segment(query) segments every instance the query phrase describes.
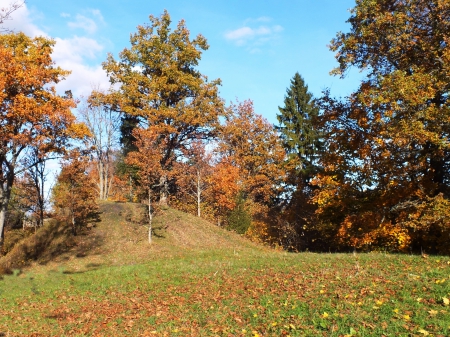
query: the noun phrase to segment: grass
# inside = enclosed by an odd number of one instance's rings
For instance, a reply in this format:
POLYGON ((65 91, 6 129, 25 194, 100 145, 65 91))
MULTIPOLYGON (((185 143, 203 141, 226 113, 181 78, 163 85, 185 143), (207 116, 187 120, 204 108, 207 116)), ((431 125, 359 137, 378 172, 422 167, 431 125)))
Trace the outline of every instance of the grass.
POLYGON ((450 259, 446 257, 427 257, 376 253, 364 254, 319 254, 309 253, 291 254, 269 250, 250 243, 238 236, 172 210, 160 215, 157 224, 159 232, 152 247, 138 237, 146 238, 145 228, 132 223, 130 213, 124 214, 124 206, 106 205, 104 209, 104 221, 89 235, 102 238, 100 247, 93 247, 82 257, 70 256, 70 252, 62 254, 59 261, 39 265, 5 276, 0 282, 0 331, 6 336, 26 335, 33 336, 381 336, 450 336, 450 309, 445 299, 450 298, 450 259))

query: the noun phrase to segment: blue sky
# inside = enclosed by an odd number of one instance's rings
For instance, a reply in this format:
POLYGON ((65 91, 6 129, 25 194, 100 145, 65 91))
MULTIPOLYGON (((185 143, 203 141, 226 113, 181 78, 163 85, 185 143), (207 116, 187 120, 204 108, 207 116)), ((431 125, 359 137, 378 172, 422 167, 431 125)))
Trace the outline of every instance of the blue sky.
MULTIPOLYGON (((282 105, 285 92, 294 74, 298 71, 304 78, 314 96, 318 97, 325 88, 329 88, 334 96, 345 96, 355 88, 361 76, 356 69, 352 70, 347 78, 343 80, 329 75, 329 71, 338 65, 327 46, 338 31, 348 32, 349 26, 346 22, 350 15, 348 10, 354 6, 354 0, 300 0, 256 1, 252 0, 238 1, 175 1, 133 0, 123 1, 83 0, 73 1, 27 0, 26 5, 13 14, 12 20, 5 25, 31 35, 45 35, 55 39, 54 61, 61 67, 72 71, 72 75, 59 86, 60 91, 70 89, 76 95, 87 95, 93 86, 109 87, 101 65, 109 51, 116 57, 122 49, 129 46, 129 35, 136 31, 136 26, 148 23, 149 14, 159 16, 166 8, 170 14, 174 25, 183 18, 193 37, 200 33, 207 38, 210 48, 203 54, 199 67, 200 71, 210 79, 220 78, 222 82, 221 95, 226 101, 252 99, 256 111, 275 124, 278 106, 282 105)), ((11 0, 0 0, 0 7, 7 5, 11 0)))

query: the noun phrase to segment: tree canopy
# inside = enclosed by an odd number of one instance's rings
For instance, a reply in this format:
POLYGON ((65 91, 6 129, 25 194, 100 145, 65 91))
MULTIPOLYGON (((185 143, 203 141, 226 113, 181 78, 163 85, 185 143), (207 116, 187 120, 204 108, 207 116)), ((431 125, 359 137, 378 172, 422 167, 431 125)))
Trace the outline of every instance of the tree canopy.
MULTIPOLYGON (((165 146, 161 148, 160 164, 164 172, 169 170, 173 161, 193 140, 210 138, 215 133, 219 120, 219 116, 223 114, 223 103, 218 94, 219 80, 209 82, 196 68, 200 59, 202 51, 207 50, 208 46, 206 39, 201 35, 191 40, 189 31, 183 21, 179 22, 176 28, 172 32, 170 16, 166 10, 160 17, 150 16, 150 24, 146 26, 139 26, 137 32, 130 37, 131 48, 121 51, 118 62, 110 54, 104 65, 112 84, 119 83, 121 109, 125 115, 123 120, 128 123, 126 129, 137 127, 150 129, 158 135, 156 141, 165 146)), ((161 187, 166 184, 164 173, 161 177, 161 187)), ((137 135, 131 133, 135 140, 137 135)))
POLYGON ((319 190, 316 197, 321 213, 337 225, 335 234, 342 246, 390 246, 397 249, 424 248, 443 251, 444 246, 427 241, 431 232, 435 232, 439 236, 449 232, 446 208, 448 204, 450 170, 449 124, 450 110, 448 93, 450 88, 449 73, 450 50, 448 44, 450 36, 450 5, 448 1, 433 0, 375 1, 359 0, 351 12, 349 33, 339 33, 332 42, 331 49, 335 51, 339 66, 333 73, 343 76, 351 66, 364 70, 367 75, 356 92, 343 101, 337 101, 326 95, 322 101, 324 131, 327 135, 327 155, 322 162, 326 172, 316 180, 319 190))
POLYGON ((3 233, 5 216, 15 177, 44 159, 44 154, 64 151, 72 138, 82 137, 86 134, 86 130, 81 124, 77 124, 71 110, 76 105, 70 95, 63 96, 57 95, 54 85, 70 73, 54 65, 51 58, 51 54, 54 41, 43 37, 31 38, 22 33, 0 35, 0 205, 0 247, 3 240, 3 233), (35 163, 26 159, 32 158, 32 152, 38 153, 35 163))

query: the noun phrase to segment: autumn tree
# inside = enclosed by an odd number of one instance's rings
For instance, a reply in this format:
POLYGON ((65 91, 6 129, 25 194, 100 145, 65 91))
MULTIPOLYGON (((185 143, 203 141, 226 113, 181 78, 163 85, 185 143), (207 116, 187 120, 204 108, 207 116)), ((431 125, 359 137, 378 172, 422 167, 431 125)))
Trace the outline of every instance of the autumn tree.
POLYGON ((212 173, 207 178, 208 186, 205 192, 206 200, 215 210, 214 215, 217 220, 218 226, 222 226, 226 220, 226 218, 231 211, 237 206, 236 201, 241 187, 239 182, 240 178, 239 168, 233 164, 231 159, 225 156, 219 159, 221 160, 212 166, 212 173))
POLYGON ((272 125, 260 115, 255 114, 252 101, 247 100, 230 105, 228 114, 226 118, 225 124, 222 129, 217 151, 221 156, 226 157, 240 170, 240 179, 246 190, 244 193, 256 201, 266 204, 271 203, 271 198, 276 195, 275 190, 277 183, 281 182, 284 174, 280 166, 284 158, 284 152, 278 137, 272 125))
POLYGON ((198 217, 202 217, 202 204, 204 204, 205 192, 208 188, 209 184, 209 177, 213 169, 211 164, 212 156, 207 150, 204 142, 199 140, 191 142, 188 151, 185 152, 185 160, 178 162, 177 172, 179 172, 176 179, 177 181, 177 185, 178 195, 184 197, 182 201, 189 205, 194 201, 196 212, 195 212, 198 217))
MULTIPOLYGON (((154 198, 154 191, 159 188, 161 194, 167 194, 168 192, 164 190, 165 186, 160 186, 161 183, 160 178, 163 173, 162 161, 163 149, 167 146, 166 142, 167 138, 161 138, 159 134, 153 129, 135 129, 132 136, 136 139, 135 143, 137 150, 129 153, 126 159, 126 164, 131 165, 138 168, 137 175, 141 190, 146 196, 148 211, 148 218, 149 222, 148 231, 148 240, 150 244, 152 241, 152 224, 154 209, 152 205, 154 198)), ((172 176, 168 175, 165 179, 170 180, 172 176)), ((174 173, 172 170, 168 174, 174 173)))
POLYGON ((75 123, 75 118, 69 109, 75 106, 74 101, 68 96, 57 96, 54 85, 70 73, 54 66, 51 58, 51 54, 54 41, 43 37, 30 38, 22 33, 0 35, 0 247, 3 241, 3 233, 5 218, 13 184, 16 176, 21 174, 38 163, 39 159, 33 162, 24 159, 30 158, 32 153, 55 153, 64 151, 72 137, 80 137, 85 134, 85 130, 82 126, 75 123))
POLYGON ((79 230, 90 221, 95 220, 98 210, 96 186, 95 182, 89 174, 88 170, 89 164, 87 156, 76 150, 68 154, 62 163, 61 171, 57 178, 56 183, 52 191, 52 201, 58 218, 66 222, 71 226, 73 235, 76 235, 79 230))
POLYGON ((114 171, 114 150, 118 143, 119 119, 117 103, 112 96, 98 90, 94 90, 90 96, 84 100, 81 106, 79 106, 78 111, 82 120, 88 128, 90 132, 90 137, 86 138, 86 144, 88 148, 92 150, 98 179, 97 185, 100 200, 104 200, 108 199, 113 181, 114 171))
POLYGON ((179 22, 176 28, 172 32, 170 15, 166 11, 159 17, 150 16, 150 25, 139 26, 137 33, 131 35, 131 48, 122 51, 117 62, 111 54, 103 65, 109 76, 111 83, 119 85, 121 98, 121 110, 127 118, 122 120, 127 122, 127 133, 134 137, 134 133, 129 130, 135 128, 152 129, 158 135, 158 142, 166 146, 161 148, 160 165, 162 169, 160 178, 160 204, 167 204, 168 178, 171 165, 183 152, 193 140, 213 137, 220 116, 223 112, 223 105, 218 95, 219 79, 211 82, 196 69, 203 50, 208 50, 207 40, 201 34, 192 40, 184 21, 179 22))
POLYGON ((351 28, 349 33, 339 33, 330 46, 335 53, 340 66, 333 73, 344 77, 349 67, 356 67, 368 74, 356 91, 343 101, 335 100, 328 93, 322 101, 324 130, 327 134, 327 151, 323 161, 324 171, 315 182, 320 189, 315 198, 328 233, 335 238, 340 247, 387 247, 400 250, 421 248, 436 251, 444 251, 447 247, 426 243, 427 233, 435 232, 443 234, 448 233, 449 213, 445 211, 449 196, 450 169, 450 108, 449 104, 450 76, 450 5, 448 1, 436 0, 372 1, 358 0, 349 20, 351 28), (433 217, 430 212, 432 208, 441 210, 433 217))
POLYGON ((261 116, 254 112, 253 103, 248 100, 240 103, 230 105, 228 114, 220 136, 217 152, 220 156, 237 168, 239 173, 238 184, 242 198, 251 203, 246 208, 250 209, 254 220, 255 227, 267 225, 267 217, 269 208, 275 204, 279 189, 284 179, 284 172, 282 164, 285 157, 285 153, 273 126, 261 116))
POLYGON ((25 194, 36 222, 36 226, 42 226, 44 222, 44 217, 48 199, 46 184, 48 181, 48 177, 49 173, 46 169, 47 160, 50 158, 51 154, 42 152, 40 152, 38 148, 34 148, 29 152, 27 157, 24 159, 24 163, 29 169, 21 176, 23 192, 25 194))

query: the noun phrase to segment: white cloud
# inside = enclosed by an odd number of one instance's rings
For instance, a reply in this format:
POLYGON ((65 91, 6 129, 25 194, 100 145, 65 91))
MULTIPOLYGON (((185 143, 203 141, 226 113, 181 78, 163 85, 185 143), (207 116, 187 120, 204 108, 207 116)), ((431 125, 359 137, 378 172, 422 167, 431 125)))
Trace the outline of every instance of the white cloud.
POLYGON ((246 24, 242 27, 229 31, 224 34, 225 39, 235 43, 238 46, 247 46, 249 51, 257 52, 261 49, 254 47, 257 46, 261 46, 269 42, 269 41, 277 39, 279 35, 283 29, 283 27, 279 25, 274 25, 270 26, 266 25, 261 25, 253 27, 248 23, 267 22, 273 20, 268 17, 261 17, 257 19, 246 19, 246 24))
MULTIPOLYGON (((89 9, 85 11, 86 15, 78 14, 75 16, 75 20, 67 23, 69 28, 74 29, 83 29, 86 33, 91 34, 95 33, 98 29, 98 24, 105 24, 104 19, 99 9, 89 9)), ((70 17, 70 14, 62 13, 68 15, 63 17, 70 17)))
MULTIPOLYGON (((56 85, 58 92, 62 93, 66 90, 71 90, 75 97, 89 94, 93 86, 99 86, 104 89, 109 88, 109 81, 105 73, 100 64, 94 64, 100 53, 104 53, 104 47, 97 41, 91 38, 82 36, 74 36, 69 38, 53 37, 56 43, 53 51, 52 58, 57 66, 72 72, 66 79, 56 85)), ((42 14, 35 12, 31 12, 25 3, 21 8, 12 13, 11 20, 6 21, 3 27, 17 32, 21 31, 32 37, 39 36, 49 36, 46 32, 33 23, 33 19, 42 14)), ((99 10, 88 10, 85 12, 90 15, 98 22, 105 23, 99 10)), ((0 8, 6 7, 10 4, 11 0, 0 0, 0 8)), ((94 27, 87 20, 88 26, 82 29, 93 32, 94 27)), ((70 17, 69 13, 61 13, 61 17, 70 17)), ((82 22, 83 19, 76 19, 75 22, 82 22)))
POLYGON ((102 23, 104 23, 104 19, 102 15, 100 10, 96 9, 89 9, 91 10, 87 10, 91 13, 102 23))
POLYGON ((254 34, 254 30, 249 27, 243 27, 232 31, 230 31, 225 34, 225 38, 229 40, 238 40, 248 38, 253 36, 254 34))
POLYGON ((283 27, 279 25, 276 25, 272 27, 272 28, 274 32, 279 33, 279 32, 283 31, 284 28, 283 27))
POLYGON ((75 20, 75 21, 68 22, 68 26, 73 29, 75 29, 79 28, 90 34, 92 34, 96 32, 98 27, 97 26, 96 22, 92 19, 82 15, 78 14, 77 13, 75 20))
POLYGON ((267 23, 272 21, 273 19, 271 17, 263 16, 255 19, 253 18, 249 18, 244 21, 245 24, 257 22, 263 22, 267 23))
MULTIPOLYGON (((34 37, 39 36, 47 36, 47 34, 33 23, 32 16, 30 11, 25 3, 18 9, 11 14, 10 20, 5 21, 2 27, 15 32, 23 31, 26 35, 34 37)), ((0 8, 10 7, 11 0, 0 0, 0 8)))
POLYGON ((56 44, 54 49, 53 58, 57 65, 64 69, 72 72, 65 81, 60 82, 57 86, 58 90, 62 92, 66 90, 72 90, 73 96, 88 95, 94 85, 105 89, 109 87, 109 83, 106 74, 100 65, 88 65, 87 62, 90 59, 95 59, 103 50, 103 46, 93 39, 85 37, 80 37, 76 36, 69 39, 56 38, 56 44))
POLYGON ((94 87, 97 88, 107 90, 109 87, 109 82, 105 72, 100 65, 94 66, 89 66, 77 63, 63 65, 57 64, 66 70, 71 70, 72 72, 65 80, 58 83, 57 90, 62 93, 70 89, 74 97, 88 96, 94 87))
POLYGON ((67 39, 55 38, 56 44, 54 49, 53 58, 62 62, 66 61, 75 62, 81 62, 84 58, 92 59, 96 57, 104 48, 95 40, 87 37, 81 37, 75 36, 72 38, 67 39))
POLYGON ((72 16, 68 13, 63 12, 59 15, 62 16, 60 17, 67 18, 72 16))

